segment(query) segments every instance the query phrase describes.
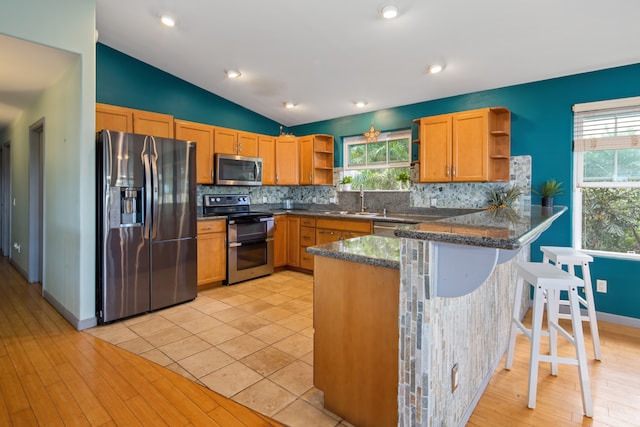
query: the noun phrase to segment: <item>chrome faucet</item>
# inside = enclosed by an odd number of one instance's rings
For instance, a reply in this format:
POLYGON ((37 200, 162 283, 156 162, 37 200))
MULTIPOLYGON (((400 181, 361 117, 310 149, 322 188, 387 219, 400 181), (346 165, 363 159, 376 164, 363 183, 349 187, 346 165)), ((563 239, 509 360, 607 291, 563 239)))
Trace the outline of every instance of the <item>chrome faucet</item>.
POLYGON ((361 208, 361 212, 365 212, 366 208, 364 197, 364 187, 362 183, 360 186, 360 190, 361 208))

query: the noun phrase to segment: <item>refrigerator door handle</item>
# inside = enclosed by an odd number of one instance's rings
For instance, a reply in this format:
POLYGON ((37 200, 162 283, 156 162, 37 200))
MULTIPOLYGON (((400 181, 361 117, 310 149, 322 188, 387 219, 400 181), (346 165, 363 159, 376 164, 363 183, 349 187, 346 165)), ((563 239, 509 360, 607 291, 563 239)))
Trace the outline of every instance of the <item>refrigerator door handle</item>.
POLYGON ((145 207, 144 230, 144 238, 150 238, 151 216, 152 208, 151 210, 152 198, 152 193, 151 189, 152 185, 151 170, 151 164, 150 159, 148 154, 144 154, 142 157, 144 165, 145 179, 145 185, 144 189, 145 193, 145 207))
POLYGON ((153 154, 150 160, 152 175, 152 221, 151 236, 154 240, 157 236, 158 222, 158 218, 159 214, 158 211, 159 203, 158 199, 159 195, 158 170, 157 165, 157 159, 158 157, 156 147, 156 143, 155 138, 151 137, 153 144, 152 143, 153 154))

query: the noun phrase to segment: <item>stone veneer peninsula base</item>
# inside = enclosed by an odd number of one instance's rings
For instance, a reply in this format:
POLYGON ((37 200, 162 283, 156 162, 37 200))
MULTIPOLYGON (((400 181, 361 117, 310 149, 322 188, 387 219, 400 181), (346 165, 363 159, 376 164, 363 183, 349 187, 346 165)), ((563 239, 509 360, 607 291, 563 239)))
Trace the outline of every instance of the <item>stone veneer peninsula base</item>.
POLYGON ((398 312, 400 273, 398 269, 370 265, 315 255, 314 287, 314 385, 324 392, 324 406, 356 426, 396 426, 398 418, 398 312))

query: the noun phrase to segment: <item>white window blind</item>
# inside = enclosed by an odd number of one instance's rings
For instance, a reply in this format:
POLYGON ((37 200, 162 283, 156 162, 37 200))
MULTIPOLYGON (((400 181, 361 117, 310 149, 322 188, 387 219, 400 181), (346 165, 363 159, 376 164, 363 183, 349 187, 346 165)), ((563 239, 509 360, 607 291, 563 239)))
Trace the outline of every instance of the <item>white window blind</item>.
POLYGON ((618 150, 640 148, 640 96, 612 101, 606 101, 574 105, 574 151, 578 152, 602 150, 618 150))

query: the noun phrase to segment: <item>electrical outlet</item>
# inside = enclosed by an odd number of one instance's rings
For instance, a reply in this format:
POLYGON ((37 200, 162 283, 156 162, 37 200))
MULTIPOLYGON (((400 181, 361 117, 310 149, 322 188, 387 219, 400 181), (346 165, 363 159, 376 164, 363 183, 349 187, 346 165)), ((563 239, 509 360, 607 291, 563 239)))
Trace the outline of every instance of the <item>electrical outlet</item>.
POLYGON ((263 204, 266 204, 268 199, 267 200, 267 196, 263 196, 262 199, 263 204))
POLYGON ((317 198, 315 195, 312 199, 312 203, 316 204, 317 202, 317 198))
POLYGON ((598 279, 596 282, 597 288, 597 292, 603 293, 607 293, 607 281, 605 280, 598 279))
POLYGON ((452 393, 456 390, 459 384, 459 374, 458 365, 457 363, 452 367, 451 374, 451 389, 452 393))

